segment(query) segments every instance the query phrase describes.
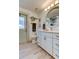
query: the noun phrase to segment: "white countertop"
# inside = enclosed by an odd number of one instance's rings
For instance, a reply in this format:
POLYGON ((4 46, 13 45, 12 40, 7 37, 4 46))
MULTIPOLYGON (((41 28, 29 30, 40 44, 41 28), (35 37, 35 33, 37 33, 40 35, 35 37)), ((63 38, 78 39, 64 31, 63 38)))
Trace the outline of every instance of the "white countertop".
POLYGON ((54 31, 56 30, 50 31, 42 30, 38 30, 40 31, 52 33, 59 33, 59 31, 54 31))

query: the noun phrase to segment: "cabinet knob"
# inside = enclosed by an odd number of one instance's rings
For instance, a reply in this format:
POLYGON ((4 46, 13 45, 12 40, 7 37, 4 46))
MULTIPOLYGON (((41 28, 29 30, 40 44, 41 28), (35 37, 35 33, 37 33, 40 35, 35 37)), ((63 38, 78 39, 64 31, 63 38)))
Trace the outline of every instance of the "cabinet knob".
POLYGON ((56 53, 55 55, 58 57, 59 57, 56 53))
POLYGON ((59 35, 57 35, 55 36, 59 38, 59 35))
POLYGON ((46 37, 44 37, 44 40, 46 40, 46 37))
POLYGON ((55 45, 59 47, 59 44, 55 43, 57 44, 55 45))

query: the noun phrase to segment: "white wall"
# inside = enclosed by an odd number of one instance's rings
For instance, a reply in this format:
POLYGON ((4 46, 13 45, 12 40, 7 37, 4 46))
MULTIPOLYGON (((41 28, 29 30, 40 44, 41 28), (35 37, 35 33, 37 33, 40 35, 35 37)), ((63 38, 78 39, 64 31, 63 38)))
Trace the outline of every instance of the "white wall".
POLYGON ((27 15, 27 40, 30 41, 31 39, 32 34, 32 30, 31 19, 30 17, 33 16, 37 18, 38 18, 37 14, 35 14, 35 13, 28 10, 27 9, 19 8, 19 12, 27 15))
POLYGON ((41 21, 41 28, 40 26, 39 30, 42 30, 42 26, 44 22, 45 24, 46 17, 49 10, 47 11, 43 11, 39 16, 39 17, 41 21))
POLYGON ((27 39, 26 33, 24 29, 19 29, 19 43, 23 43, 27 42, 27 40, 26 37, 27 39))

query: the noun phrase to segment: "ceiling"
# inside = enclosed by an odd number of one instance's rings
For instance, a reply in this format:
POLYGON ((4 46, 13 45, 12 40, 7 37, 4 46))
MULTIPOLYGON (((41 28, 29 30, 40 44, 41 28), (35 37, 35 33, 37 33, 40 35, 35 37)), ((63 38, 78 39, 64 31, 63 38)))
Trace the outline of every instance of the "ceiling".
POLYGON ((47 9, 47 5, 48 6, 54 2, 54 0, 19 0, 19 7, 30 10, 30 11, 34 12, 39 13, 45 9, 46 7, 47 9))

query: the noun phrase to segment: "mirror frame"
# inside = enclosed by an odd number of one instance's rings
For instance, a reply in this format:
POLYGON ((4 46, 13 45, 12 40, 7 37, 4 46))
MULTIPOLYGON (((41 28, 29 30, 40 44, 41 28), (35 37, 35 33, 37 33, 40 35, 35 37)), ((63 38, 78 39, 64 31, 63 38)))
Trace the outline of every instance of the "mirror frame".
POLYGON ((59 9, 59 4, 57 4, 49 10, 47 14, 47 18, 50 12, 51 12, 55 9, 59 9))

